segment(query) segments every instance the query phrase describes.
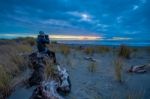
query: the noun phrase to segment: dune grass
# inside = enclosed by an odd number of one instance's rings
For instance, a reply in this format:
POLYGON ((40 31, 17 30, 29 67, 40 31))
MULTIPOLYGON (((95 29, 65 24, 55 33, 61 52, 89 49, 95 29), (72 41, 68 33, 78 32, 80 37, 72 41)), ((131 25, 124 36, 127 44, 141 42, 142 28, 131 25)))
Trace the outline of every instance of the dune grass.
MULTIPOLYGON (((9 85, 14 78, 18 76, 21 72, 22 71, 24 71, 27 67, 27 65, 26 60, 19 54, 26 52, 30 52, 31 50, 30 44, 25 44, 25 40, 24 42, 19 41, 18 43, 16 40, 12 40, 12 41, 6 43, 2 43, 0 42, 1 45, 0 50, 0 54, 1 52, 0 57, 0 94, 1 92, 0 97, 2 93, 2 95, 5 99, 5 95, 6 97, 10 92, 10 91, 13 86, 11 86, 9 85)), ((4 42, 3 40, 2 42, 4 42)))
POLYGON ((52 65, 54 64, 51 64, 47 65, 45 70, 46 72, 46 77, 48 78, 49 77, 54 78, 56 69, 56 66, 52 65))
POLYGON ((32 37, 19 37, 17 38, 13 41, 17 41, 15 42, 20 43, 20 46, 21 44, 28 45, 32 46, 36 44, 36 39, 32 37))
POLYGON ((128 90, 126 93, 126 99, 143 99, 144 93, 144 91, 143 90, 139 90, 131 89, 132 90, 128 90))
POLYGON ((8 74, 5 69, 1 64, 0 67, 0 93, 4 94, 3 95, 3 99, 5 96, 8 96, 10 92, 10 84, 9 86, 11 79, 12 81, 12 79, 11 75, 8 74))
POLYGON ((114 62, 114 74, 115 78, 118 82, 122 82, 123 81, 122 74, 122 64, 123 66, 122 61, 121 59, 116 59, 114 62))
POLYGON ((105 46, 97 46, 96 48, 96 52, 99 53, 105 53, 110 51, 110 48, 105 46))
POLYGON ((92 47, 86 47, 84 50, 84 52, 88 55, 93 55, 93 54, 95 51, 96 50, 92 47))
POLYGON ((61 45, 60 47, 60 51, 63 55, 68 56, 70 52, 70 48, 66 45, 61 45))
POLYGON ((96 72, 97 66, 96 62, 90 62, 88 66, 88 71, 92 73, 96 72))
POLYGON ((95 47, 88 47, 84 48, 84 52, 88 55, 93 55, 95 53, 105 53, 110 51, 110 48, 105 46, 97 46, 95 47))
POLYGON ((131 48, 128 47, 124 45, 121 45, 119 49, 119 51, 118 55, 121 57, 128 59, 130 58, 132 50, 131 52, 131 48))

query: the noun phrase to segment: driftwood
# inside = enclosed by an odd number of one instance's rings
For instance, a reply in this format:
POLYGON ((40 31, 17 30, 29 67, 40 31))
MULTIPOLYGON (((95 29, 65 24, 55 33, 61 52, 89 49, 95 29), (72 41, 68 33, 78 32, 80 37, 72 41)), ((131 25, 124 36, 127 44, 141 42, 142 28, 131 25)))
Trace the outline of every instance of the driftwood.
POLYGON ((45 80, 45 76, 44 71, 45 68, 43 64, 38 64, 35 68, 31 76, 28 81, 29 81, 29 85, 31 86, 38 85, 43 81, 45 80))
MULTIPOLYGON (((60 65, 57 65, 57 68, 55 74, 56 72, 55 76, 56 75, 53 79, 47 79, 49 80, 44 79, 46 78, 45 72, 44 74, 45 67, 47 63, 48 60, 49 62, 51 58, 54 58, 52 57, 56 55, 52 55, 55 54, 50 52, 49 55, 48 55, 44 53, 42 53, 34 52, 29 55, 29 64, 31 68, 32 66, 33 72, 31 76, 28 80, 29 85, 32 86, 37 85, 37 87, 34 91, 30 99, 64 99, 57 93, 62 92, 60 93, 65 93, 65 94, 70 92, 71 90, 71 85, 68 72, 67 71, 65 68, 61 68, 60 65)), ((57 60, 53 61, 56 62, 56 61, 57 60)), ((53 77, 48 77, 51 78, 53 77)))
POLYGON ((71 84, 68 72, 67 71, 65 68, 60 68, 59 64, 57 67, 58 71, 58 76, 60 81, 58 82, 60 83, 57 90, 62 92, 65 93, 65 94, 70 92, 71 90, 71 84))
POLYGON ((139 65, 131 66, 128 70, 128 72, 133 73, 143 73, 147 72, 148 68, 150 68, 150 64, 146 64, 148 65, 139 65))
POLYGON ((30 99, 63 99, 59 94, 59 93, 63 93, 65 94, 70 92, 71 90, 71 85, 68 72, 67 71, 65 68, 61 68, 60 65, 57 65, 57 74, 56 74, 59 80, 51 79, 49 78, 47 81, 45 80, 38 86, 37 87, 34 91, 30 99))
POLYGON ((91 57, 84 57, 85 60, 96 62, 96 59, 95 59, 91 57))
POLYGON ((49 81, 45 81, 35 89, 30 99, 64 99, 58 94, 56 89, 58 88, 58 83, 53 80, 47 80, 49 81))
POLYGON ((30 99, 63 99, 59 94, 59 92, 67 93, 70 92, 71 88, 71 82, 70 84, 69 74, 68 74, 66 69, 64 68, 62 69, 58 64, 57 69, 57 76, 59 80, 57 81, 53 79, 45 80, 38 86, 37 87, 34 91, 30 99))

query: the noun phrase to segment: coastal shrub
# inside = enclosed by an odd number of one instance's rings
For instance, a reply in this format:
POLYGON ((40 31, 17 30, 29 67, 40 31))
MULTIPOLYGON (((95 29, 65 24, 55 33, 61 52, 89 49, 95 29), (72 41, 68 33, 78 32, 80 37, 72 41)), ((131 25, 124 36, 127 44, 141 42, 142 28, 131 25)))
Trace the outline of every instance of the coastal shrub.
POLYGON ((115 78, 118 82, 122 82, 122 65, 123 65, 121 60, 120 59, 116 59, 114 62, 114 74, 115 78))
POLYGON ((131 49, 128 47, 124 45, 121 45, 119 49, 119 56, 129 59, 131 54, 131 49))

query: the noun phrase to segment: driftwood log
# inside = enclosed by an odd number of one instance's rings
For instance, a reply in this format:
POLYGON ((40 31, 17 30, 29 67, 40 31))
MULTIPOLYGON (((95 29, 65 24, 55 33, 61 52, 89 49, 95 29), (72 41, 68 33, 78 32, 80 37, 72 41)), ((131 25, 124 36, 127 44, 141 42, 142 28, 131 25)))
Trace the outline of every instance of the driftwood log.
POLYGON ((131 66, 128 70, 128 72, 133 73, 143 73, 147 72, 150 68, 150 64, 146 64, 148 65, 139 65, 131 66))

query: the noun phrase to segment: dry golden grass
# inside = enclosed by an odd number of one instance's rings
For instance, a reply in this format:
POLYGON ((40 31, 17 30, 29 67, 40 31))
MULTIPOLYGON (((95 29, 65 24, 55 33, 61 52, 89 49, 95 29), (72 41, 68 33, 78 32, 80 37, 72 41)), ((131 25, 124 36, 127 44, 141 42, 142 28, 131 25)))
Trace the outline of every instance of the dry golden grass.
POLYGON ((11 75, 8 74, 3 66, 0 65, 0 93, 1 93, 5 96, 7 96, 9 94, 10 90, 10 84, 9 86, 11 79, 12 81, 12 79, 11 75))
POLYGON ((96 48, 96 52, 101 53, 105 53, 110 51, 110 48, 105 46, 97 46, 96 48))
POLYGON ((122 65, 123 65, 121 60, 120 59, 116 59, 114 62, 114 74, 115 78, 118 82, 122 82, 122 65))
POLYGON ((130 90, 126 93, 126 99, 143 99, 144 93, 144 91, 142 90, 132 90, 134 89, 130 90))
POLYGON ((36 42, 35 38, 31 37, 23 37, 25 38, 20 37, 18 38, 17 38, 14 40, 18 43, 25 44, 23 45, 28 45, 32 46, 36 44, 36 42))
POLYGON ((54 78, 56 69, 56 66, 55 66, 51 64, 52 65, 47 65, 45 71, 46 69, 46 73, 47 79, 49 77, 54 78))
POLYGON ((66 56, 68 56, 70 52, 70 48, 69 47, 65 45, 61 45, 60 48, 61 53, 65 55, 66 56))
POLYGON ((118 55, 125 58, 129 59, 131 54, 131 49, 128 47, 124 45, 121 45, 119 49, 119 51, 118 55))
POLYGON ((88 67, 88 71, 93 73, 96 72, 97 66, 96 62, 90 62, 88 67))
POLYGON ((86 47, 84 50, 84 52, 88 55, 92 55, 95 51, 96 50, 92 47, 86 47))
POLYGON ((84 51, 87 55, 91 55, 95 53, 105 53, 110 51, 110 48, 105 46, 96 46, 94 47, 86 47, 84 50, 84 51))
POLYGON ((11 40, 11 43, 9 39, 8 41, 6 40, 1 40, 0 42, 0 93, 3 93, 4 96, 7 96, 10 91, 10 88, 13 86, 9 87, 11 86, 9 85, 12 80, 16 77, 17 77, 17 75, 21 73, 21 71, 25 70, 27 66, 26 61, 21 55, 20 57, 20 54, 26 52, 30 52, 31 50, 30 44, 26 45, 20 41, 19 43, 15 40, 11 40), (8 43, 1 43, 1 42, 5 42, 5 41, 8 43))

